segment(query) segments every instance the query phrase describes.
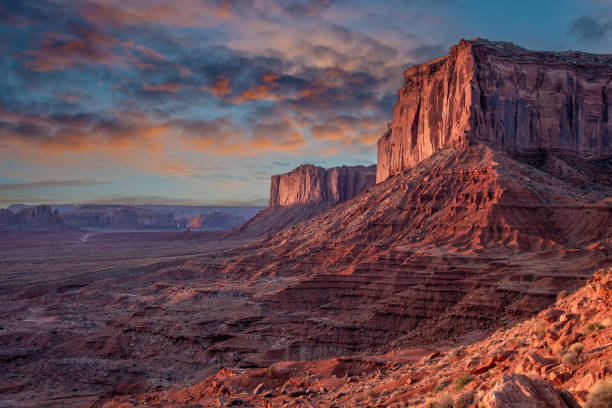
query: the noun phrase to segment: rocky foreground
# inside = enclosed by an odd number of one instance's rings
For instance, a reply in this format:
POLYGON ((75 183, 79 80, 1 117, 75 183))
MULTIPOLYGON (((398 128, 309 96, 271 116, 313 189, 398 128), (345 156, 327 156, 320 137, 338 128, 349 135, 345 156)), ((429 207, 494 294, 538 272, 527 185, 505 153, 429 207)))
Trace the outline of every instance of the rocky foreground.
POLYGON ((594 384, 612 376, 612 271, 602 270, 573 294, 560 292, 556 303, 533 318, 519 323, 512 328, 499 330, 482 341, 437 349, 395 349, 383 355, 357 355, 317 361, 281 361, 261 369, 224 369, 193 387, 117 398, 102 405, 105 407, 127 407, 144 405, 155 407, 205 407, 228 406, 269 407, 391 407, 411 406, 468 407, 476 404, 480 407, 579 407, 578 403, 585 403, 594 384))

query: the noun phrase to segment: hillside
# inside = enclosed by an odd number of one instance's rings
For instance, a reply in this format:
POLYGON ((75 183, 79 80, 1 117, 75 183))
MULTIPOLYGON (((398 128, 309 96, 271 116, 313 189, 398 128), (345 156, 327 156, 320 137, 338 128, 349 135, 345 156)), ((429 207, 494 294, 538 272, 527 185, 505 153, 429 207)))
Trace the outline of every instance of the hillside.
POLYGON ((526 406, 560 408, 578 407, 587 400, 596 383, 612 375, 609 364, 612 359, 612 271, 602 270, 572 295, 560 294, 560 300, 534 317, 507 329, 498 330, 483 340, 474 343, 464 342, 453 347, 422 349, 395 349, 383 355, 359 355, 314 361, 279 361, 266 368, 241 370, 224 369, 200 383, 188 388, 136 395, 107 402, 104 407, 129 407, 144 404, 151 407, 184 406, 230 406, 234 405, 272 407, 277 406, 289 407, 308 406, 328 407, 351 406, 387 407, 391 406, 462 407, 476 406, 490 408, 526 406))

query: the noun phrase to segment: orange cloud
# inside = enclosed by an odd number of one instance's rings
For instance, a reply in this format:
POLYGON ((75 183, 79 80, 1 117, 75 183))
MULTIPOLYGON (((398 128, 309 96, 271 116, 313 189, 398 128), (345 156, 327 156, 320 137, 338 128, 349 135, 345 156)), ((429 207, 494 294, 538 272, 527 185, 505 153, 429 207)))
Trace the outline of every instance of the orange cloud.
POLYGON ((367 146, 374 145, 384 131, 386 122, 380 118, 363 118, 352 116, 339 116, 330 118, 327 122, 320 124, 316 124, 312 126, 310 132, 313 137, 318 140, 328 142, 337 143, 341 145, 347 145, 357 143, 367 146))
POLYGON ((270 90, 266 85, 262 84, 253 87, 244 92, 236 98, 236 102, 241 103, 250 100, 279 100, 270 90))
POLYGON ((208 90, 216 96, 223 96, 227 95, 231 92, 230 81, 229 77, 221 76, 215 80, 212 86, 207 87, 203 87, 204 90, 208 90))
POLYGON ((39 44, 37 49, 25 51, 23 55, 27 56, 26 66, 35 71, 41 72, 66 69, 82 63, 116 64, 121 58, 115 54, 114 48, 120 44, 116 39, 98 31, 82 26, 72 26, 72 34, 49 32, 39 44))

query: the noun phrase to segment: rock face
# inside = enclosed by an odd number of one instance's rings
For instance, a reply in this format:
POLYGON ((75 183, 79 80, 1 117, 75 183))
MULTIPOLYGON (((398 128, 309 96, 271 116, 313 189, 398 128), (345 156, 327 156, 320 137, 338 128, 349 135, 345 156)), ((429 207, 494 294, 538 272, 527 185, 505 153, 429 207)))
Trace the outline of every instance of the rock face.
POLYGON ((287 174, 271 176, 270 207, 288 206, 316 202, 331 202, 336 203, 345 201, 352 198, 375 184, 376 174, 376 166, 344 166, 327 169, 308 164, 300 166, 287 174))
POLYGON ((609 120, 611 112, 609 102, 612 97, 612 55, 595 55, 576 52, 538 52, 526 50, 510 43, 476 39, 471 41, 462 40, 458 45, 451 48, 449 55, 430 62, 412 67, 405 71, 405 83, 399 92, 391 127, 378 142, 377 183, 412 167, 436 151, 446 147, 465 145, 474 141, 480 141, 520 156, 529 156, 548 149, 572 152, 588 158, 612 156, 612 124, 609 120))
POLYGON ((0 209, 0 225, 8 226, 27 227, 50 227, 63 225, 63 223, 58 211, 52 209, 48 206, 44 205, 38 205, 40 206, 24 208, 15 213, 7 209, 0 209))
POLYGON ((173 214, 161 214, 151 210, 139 208, 128 207, 116 205, 87 205, 78 208, 77 210, 66 212, 63 216, 64 222, 69 225, 76 227, 104 227, 120 229, 139 229, 143 228, 164 229, 176 229, 177 227, 173 214))

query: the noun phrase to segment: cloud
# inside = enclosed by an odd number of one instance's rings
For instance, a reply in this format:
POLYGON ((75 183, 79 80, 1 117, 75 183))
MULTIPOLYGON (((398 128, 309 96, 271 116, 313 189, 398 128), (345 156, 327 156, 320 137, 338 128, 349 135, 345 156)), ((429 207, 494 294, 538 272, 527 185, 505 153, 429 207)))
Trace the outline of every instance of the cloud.
POLYGON ((62 31, 51 31, 46 33, 35 49, 23 52, 27 59, 26 66, 35 71, 48 71, 72 68, 80 64, 114 64, 120 62, 120 57, 112 50, 120 44, 116 39, 90 27, 75 23, 69 23, 64 26, 62 31))
POLYGON ((582 16, 574 21, 570 26, 569 33, 574 36, 582 40, 600 40, 606 37, 608 33, 612 28, 612 23, 608 22, 600 22, 589 16, 582 16))
POLYGON ((311 133, 317 140, 327 142, 328 145, 334 149, 340 147, 355 146, 372 147, 381 136, 385 128, 386 118, 376 117, 363 117, 347 115, 329 117, 325 122, 311 126, 311 133))
POLYGON ((61 187, 84 186, 96 185, 103 184, 107 184, 109 181, 95 180, 45 180, 41 181, 13 184, 0 184, 0 191, 6 191, 41 188, 48 187, 61 187))

